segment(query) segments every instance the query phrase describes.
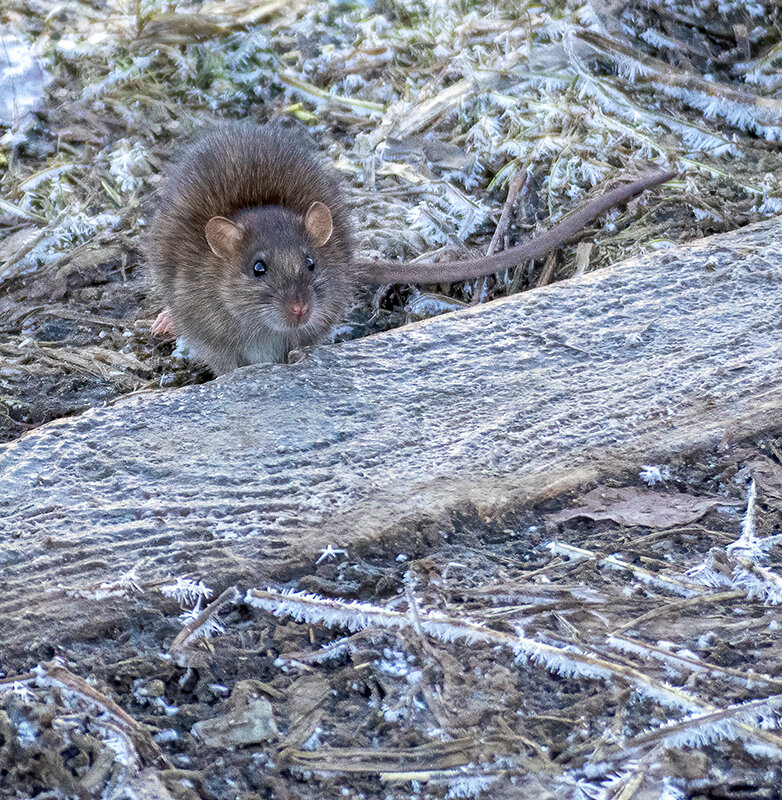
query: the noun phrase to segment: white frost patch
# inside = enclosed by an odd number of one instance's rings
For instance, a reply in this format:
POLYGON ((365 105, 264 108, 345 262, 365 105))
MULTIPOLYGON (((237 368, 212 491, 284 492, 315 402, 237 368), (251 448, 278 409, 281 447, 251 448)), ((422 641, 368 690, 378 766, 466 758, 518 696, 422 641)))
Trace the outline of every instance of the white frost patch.
POLYGON ((141 176, 148 171, 148 157, 146 149, 139 142, 133 143, 126 139, 121 139, 109 157, 109 171, 114 177, 119 190, 124 193, 131 192, 140 186, 143 182, 141 176))
POLYGON ((302 744, 302 750, 308 751, 312 751, 316 750, 322 746, 321 737, 323 731, 318 725, 309 738, 302 744))
POLYGON ((650 486, 663 482, 671 478, 671 472, 669 466, 647 465, 643 465, 638 477, 650 486))
POLYGON ((15 726, 17 731, 17 741, 21 747, 28 747, 35 744, 39 732, 38 727, 26 719, 22 719, 15 722, 15 726))
POLYGON ((454 798, 476 798, 486 791, 497 781, 498 777, 491 775, 475 775, 473 776, 466 776, 453 781, 449 790, 446 796, 446 800, 451 800, 454 798))

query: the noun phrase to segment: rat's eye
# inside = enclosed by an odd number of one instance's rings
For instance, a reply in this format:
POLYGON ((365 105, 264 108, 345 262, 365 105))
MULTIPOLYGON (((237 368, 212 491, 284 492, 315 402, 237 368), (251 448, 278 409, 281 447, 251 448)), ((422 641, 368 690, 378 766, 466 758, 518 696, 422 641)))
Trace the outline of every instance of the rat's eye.
POLYGON ((259 259, 260 260, 256 261, 253 267, 253 272, 255 276, 259 277, 265 274, 267 270, 267 266, 265 262, 259 259))
POLYGON ((305 260, 306 265, 309 270, 309 271, 313 272, 315 269, 315 263, 313 259, 311 257, 307 256, 305 260))

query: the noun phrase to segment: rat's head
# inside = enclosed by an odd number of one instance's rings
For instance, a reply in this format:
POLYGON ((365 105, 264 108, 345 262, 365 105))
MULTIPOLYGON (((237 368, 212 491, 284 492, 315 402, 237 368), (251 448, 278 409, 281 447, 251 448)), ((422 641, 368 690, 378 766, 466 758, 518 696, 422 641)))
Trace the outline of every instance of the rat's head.
POLYGON ((210 248, 219 261, 222 287, 231 308, 248 336, 263 335, 264 328, 289 337, 291 341, 314 341, 330 328, 343 312, 349 299, 350 287, 346 273, 346 266, 339 257, 339 250, 332 245, 333 223, 331 212, 324 203, 314 202, 303 217, 284 207, 266 206, 242 210, 231 219, 219 216, 213 217, 205 224, 205 235, 210 248))

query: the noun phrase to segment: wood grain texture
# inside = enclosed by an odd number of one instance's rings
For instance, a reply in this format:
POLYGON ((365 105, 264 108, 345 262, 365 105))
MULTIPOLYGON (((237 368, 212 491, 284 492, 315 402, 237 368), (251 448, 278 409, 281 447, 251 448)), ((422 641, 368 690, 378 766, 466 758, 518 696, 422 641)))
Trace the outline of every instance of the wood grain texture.
POLYGON ((354 549, 369 542, 391 542, 422 523, 470 510, 481 515, 500 514, 616 470, 634 469, 670 454, 758 431, 778 422, 782 396, 782 223, 775 221, 656 254, 573 280, 345 345, 320 347, 295 364, 248 367, 205 385, 144 394, 46 426, 0 449, 0 642, 6 651, 38 648, 44 643, 110 635, 155 606, 154 592, 136 598, 95 599, 100 586, 136 565, 141 583, 148 587, 169 575, 197 576, 218 589, 237 578, 257 582, 307 573, 326 543, 354 549))

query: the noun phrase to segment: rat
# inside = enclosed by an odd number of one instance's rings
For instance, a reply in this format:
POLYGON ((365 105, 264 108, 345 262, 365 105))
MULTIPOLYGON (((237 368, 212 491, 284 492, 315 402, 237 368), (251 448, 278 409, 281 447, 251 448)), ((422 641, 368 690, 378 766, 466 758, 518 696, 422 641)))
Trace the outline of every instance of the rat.
POLYGON ((354 252, 354 225, 340 182, 301 134, 277 124, 221 123, 186 149, 167 177, 144 247, 153 277, 166 306, 151 328, 154 334, 175 333, 184 337, 196 359, 204 362, 218 375, 251 363, 284 361, 290 350, 323 341, 347 310, 358 287, 375 283, 444 283, 486 276, 543 256, 577 235, 586 225, 607 210, 677 175, 675 171, 648 172, 601 195, 547 231, 528 241, 489 256, 466 260, 414 264, 385 260, 356 259, 354 252))

